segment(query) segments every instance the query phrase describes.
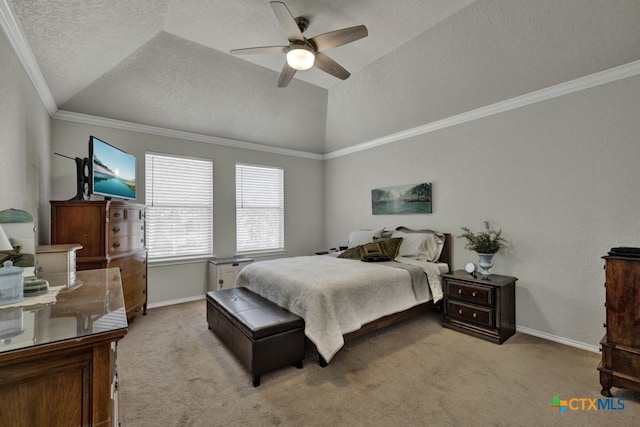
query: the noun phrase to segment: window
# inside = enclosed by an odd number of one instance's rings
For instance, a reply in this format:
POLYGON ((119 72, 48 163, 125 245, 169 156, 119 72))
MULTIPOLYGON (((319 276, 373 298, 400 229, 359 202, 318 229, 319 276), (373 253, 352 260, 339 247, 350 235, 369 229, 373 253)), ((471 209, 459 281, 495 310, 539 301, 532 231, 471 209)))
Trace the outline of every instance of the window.
POLYGON ((284 172, 282 168, 240 164, 236 164, 236 228, 237 252, 284 251, 284 172))
POLYGON ((145 153, 145 195, 147 207, 147 243, 150 260, 187 257, 212 256, 213 252, 213 164, 211 160, 145 153))

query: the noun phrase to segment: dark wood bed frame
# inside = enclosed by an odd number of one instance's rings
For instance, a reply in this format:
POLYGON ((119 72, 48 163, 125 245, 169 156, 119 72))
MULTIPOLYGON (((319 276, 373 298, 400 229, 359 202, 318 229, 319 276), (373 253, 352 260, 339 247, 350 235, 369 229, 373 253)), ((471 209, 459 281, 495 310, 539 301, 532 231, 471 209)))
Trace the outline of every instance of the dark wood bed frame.
MULTIPOLYGON (((385 316, 381 318, 365 324, 359 329, 343 336, 345 343, 351 340, 366 334, 386 327, 416 316, 430 311, 439 304, 434 304, 432 300, 426 302, 400 312, 385 316)), ((447 263, 451 272, 452 266, 452 235, 445 232, 445 241, 439 262, 447 263)), ((325 367, 329 364, 324 358, 318 354, 320 366, 325 367)))

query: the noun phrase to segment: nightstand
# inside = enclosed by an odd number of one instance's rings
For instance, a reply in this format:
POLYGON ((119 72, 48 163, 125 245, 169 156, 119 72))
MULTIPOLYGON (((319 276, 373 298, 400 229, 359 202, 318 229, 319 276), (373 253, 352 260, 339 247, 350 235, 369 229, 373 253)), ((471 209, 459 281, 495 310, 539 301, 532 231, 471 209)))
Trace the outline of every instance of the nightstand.
POLYGON ((463 270, 458 270, 451 273, 443 274, 444 284, 444 310, 443 327, 466 333, 495 343, 501 344, 515 333, 515 283, 518 278, 494 274, 485 277, 478 274, 474 277, 463 270))

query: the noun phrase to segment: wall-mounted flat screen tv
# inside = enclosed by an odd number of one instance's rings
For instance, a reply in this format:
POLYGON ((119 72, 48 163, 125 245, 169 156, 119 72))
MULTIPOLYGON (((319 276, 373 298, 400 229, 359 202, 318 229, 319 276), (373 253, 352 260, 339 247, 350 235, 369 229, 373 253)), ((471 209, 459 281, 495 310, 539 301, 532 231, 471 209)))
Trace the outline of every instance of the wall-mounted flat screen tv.
POLYGON ((90 191, 91 194, 101 195, 109 198, 136 199, 136 158, 132 155, 109 144, 93 136, 90 136, 89 143, 90 177, 89 175, 90 191))

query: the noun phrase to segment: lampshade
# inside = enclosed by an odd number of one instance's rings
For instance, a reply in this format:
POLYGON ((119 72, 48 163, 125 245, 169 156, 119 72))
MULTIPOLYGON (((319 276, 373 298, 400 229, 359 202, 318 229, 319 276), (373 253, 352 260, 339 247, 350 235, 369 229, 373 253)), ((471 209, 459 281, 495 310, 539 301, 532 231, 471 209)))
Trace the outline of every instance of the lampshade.
POLYGON ((300 43, 295 45, 287 52, 286 56, 287 60, 287 64, 291 67, 297 70, 306 70, 310 68, 314 65, 315 57, 314 53, 311 47, 305 44, 300 43))
POLYGON ((1 225, 0 226, 0 250, 5 251, 9 251, 13 250, 13 248, 8 238, 1 225))

